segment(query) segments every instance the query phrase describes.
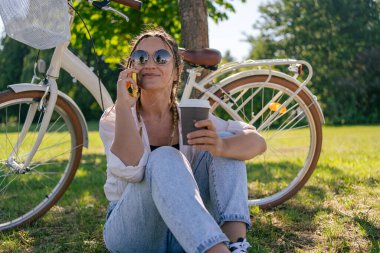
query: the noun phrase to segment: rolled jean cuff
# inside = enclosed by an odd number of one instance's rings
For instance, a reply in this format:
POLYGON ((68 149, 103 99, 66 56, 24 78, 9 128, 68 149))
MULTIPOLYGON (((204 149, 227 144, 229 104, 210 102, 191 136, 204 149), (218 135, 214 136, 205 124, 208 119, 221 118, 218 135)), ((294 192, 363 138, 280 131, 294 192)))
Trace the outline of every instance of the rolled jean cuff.
POLYGON ((222 215, 219 220, 218 225, 221 226, 226 222, 233 221, 237 221, 242 222, 246 224, 247 230, 249 230, 250 229, 252 224, 251 223, 250 217, 245 215, 237 214, 233 214, 229 215, 222 215))
POLYGON ((225 234, 218 234, 216 235, 211 237, 207 239, 202 242, 195 248, 193 252, 196 253, 202 253, 214 246, 220 243, 225 243, 229 242, 229 240, 225 234))

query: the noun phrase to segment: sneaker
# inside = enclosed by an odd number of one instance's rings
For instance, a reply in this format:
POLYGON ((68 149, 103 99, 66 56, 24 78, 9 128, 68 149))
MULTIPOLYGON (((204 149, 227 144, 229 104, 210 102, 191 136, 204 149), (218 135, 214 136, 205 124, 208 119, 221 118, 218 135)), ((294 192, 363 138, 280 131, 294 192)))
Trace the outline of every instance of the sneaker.
POLYGON ((234 243, 230 242, 228 246, 229 248, 232 253, 246 253, 248 252, 248 248, 252 247, 251 246, 247 241, 245 238, 238 238, 237 242, 234 243))

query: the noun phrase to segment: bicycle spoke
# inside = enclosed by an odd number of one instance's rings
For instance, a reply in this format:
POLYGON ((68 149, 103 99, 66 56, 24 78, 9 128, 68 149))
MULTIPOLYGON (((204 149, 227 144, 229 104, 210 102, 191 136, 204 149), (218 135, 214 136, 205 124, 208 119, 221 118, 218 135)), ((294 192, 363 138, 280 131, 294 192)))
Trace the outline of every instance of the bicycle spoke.
MULTIPOLYGON (((67 150, 57 155, 50 158, 51 159, 49 159, 41 162, 43 163, 48 162, 53 159, 67 153, 71 152, 76 149, 82 146, 83 145, 78 145, 72 149, 67 150)), ((34 163, 30 164, 32 165, 36 164, 34 163)), ((37 166, 40 166, 40 162, 37 166)))
POLYGON ((3 179, 0 183, 0 188, 1 186, 5 180, 6 178, 7 177, 11 174, 13 174, 9 172, 9 173, 3 175, 0 177, 3 177, 3 179))
POLYGON ((19 175, 15 175, 15 177, 9 182, 8 183, 8 184, 1 189, 0 188, 0 193, 3 193, 4 196, 6 189, 18 176, 19 175))
POLYGON ((30 167, 30 170, 34 170, 34 169, 39 167, 42 166, 49 165, 53 165, 60 164, 60 162, 52 162, 46 161, 48 162, 42 162, 37 164, 36 162, 35 165, 32 167, 30 167))
MULTIPOLYGON (((6 111, 5 122, 6 120, 5 127, 5 137, 9 136, 8 135, 7 131, 8 121, 8 107, 7 106, 6 111)), ((9 153, 8 152, 8 143, 6 138, 5 143, 5 154, 9 153)))
MULTIPOLYGON (((52 148, 57 147, 66 143, 70 142, 70 140, 69 140, 67 141, 66 141, 58 143, 52 144, 54 145, 47 146, 43 148, 38 149, 36 153, 37 156, 37 152, 41 156, 45 155, 47 150, 51 149, 52 148), (46 151, 43 154, 39 153, 40 152, 42 151, 46 151)), ((26 152, 22 154, 21 153, 20 158, 24 158, 28 156, 29 154, 29 152, 26 152)), ((65 139, 63 138, 67 136, 70 134, 66 134, 66 136, 63 136, 62 139, 65 139)), ((45 139, 44 141, 46 141, 45 139)))
POLYGON ((32 188, 30 188, 28 184, 22 181, 21 181, 23 185, 24 185, 28 188, 30 192, 34 192, 32 188))
POLYGON ((56 119, 56 121, 52 124, 53 125, 48 128, 50 129, 47 129, 46 133, 50 133, 49 134, 45 139, 45 141, 51 140, 49 138, 55 134, 53 133, 57 133, 61 130, 62 130, 63 127, 65 127, 65 123, 63 122, 61 126, 53 132, 50 132, 51 130, 55 125, 58 121, 60 118, 61 120, 61 115, 60 117, 56 119))
MULTIPOLYGON (((293 127, 294 126, 298 124, 301 120, 305 118, 305 115, 303 115, 303 117, 299 119, 296 123, 293 124, 293 126, 287 129, 285 132, 285 133, 293 129, 296 129, 294 128, 293 127)), ((284 126, 284 128, 288 125, 292 123, 293 121, 297 119, 298 115, 292 119, 288 124, 284 126)), ((278 131, 274 134, 273 135, 275 136, 281 133, 283 129, 279 129, 279 131, 278 131)), ((269 139, 274 138, 272 137, 274 136, 270 136, 270 137, 267 138, 269 139)), ((301 115, 300 113, 299 115, 301 115)))
POLYGON ((286 123, 289 119, 289 118, 293 116, 291 113, 293 113, 296 106, 297 108, 298 104, 294 104, 293 106, 288 109, 287 110, 285 113, 281 114, 282 115, 275 120, 277 120, 285 116, 285 115, 289 115, 287 119, 285 120, 284 121, 279 127, 280 130, 286 123))
POLYGON ((259 117, 263 115, 265 111, 267 111, 269 107, 270 103, 272 103, 278 99, 282 94, 282 93, 280 90, 271 100, 264 105, 263 106, 263 107, 258 114, 257 113, 253 119, 249 121, 249 124, 253 125, 259 117))
MULTIPOLYGON (((56 181, 56 180, 47 175, 45 174, 47 173, 43 173, 35 169, 33 169, 33 172, 35 172, 40 175, 52 181, 56 181)), ((44 186, 48 187, 45 183, 44 186)))
MULTIPOLYGON (((14 147, 12 143, 7 134, 6 135, 6 141, 8 144, 8 141, 12 149, 13 152, 14 148, 14 147)), ((19 159, 17 151, 15 154, 17 158, 18 159, 19 159)))

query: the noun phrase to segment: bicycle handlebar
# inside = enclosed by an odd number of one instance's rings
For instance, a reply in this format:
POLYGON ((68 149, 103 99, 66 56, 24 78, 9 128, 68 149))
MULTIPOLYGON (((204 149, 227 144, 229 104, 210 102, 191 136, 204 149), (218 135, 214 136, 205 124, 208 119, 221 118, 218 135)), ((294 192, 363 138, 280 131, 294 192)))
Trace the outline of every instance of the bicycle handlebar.
POLYGON ((137 10, 141 10, 142 6, 142 2, 137 0, 112 0, 110 1, 116 2, 123 5, 130 7, 137 10))

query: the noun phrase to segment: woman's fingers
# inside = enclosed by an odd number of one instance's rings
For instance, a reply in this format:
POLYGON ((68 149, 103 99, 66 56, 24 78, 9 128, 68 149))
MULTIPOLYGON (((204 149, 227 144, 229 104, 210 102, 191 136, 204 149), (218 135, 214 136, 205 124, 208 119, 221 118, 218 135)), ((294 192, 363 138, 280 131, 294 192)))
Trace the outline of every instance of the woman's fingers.
POLYGON ((188 142, 189 144, 193 145, 202 144, 200 145, 208 144, 215 145, 217 143, 217 139, 216 138, 208 137, 198 137, 200 138, 189 139, 188 142))
POLYGON ((200 128, 206 128, 210 130, 216 131, 216 129, 214 125, 211 120, 207 119, 206 120, 202 120, 198 121, 195 123, 195 127, 200 128))
POLYGON ((132 77, 132 73, 137 72, 133 69, 126 69, 122 71, 121 70, 117 83, 117 100, 119 100, 119 102, 124 101, 123 103, 125 103, 131 106, 133 106, 135 103, 138 96, 138 87, 135 81, 132 77))
POLYGON ((197 138, 205 136, 212 137, 214 138, 217 137, 217 133, 215 131, 206 129, 201 129, 203 130, 199 130, 189 133, 187 136, 187 138, 190 139, 197 138))
POLYGON ((136 70, 132 68, 127 68, 129 69, 125 69, 119 73, 119 79, 128 77, 129 75, 130 77, 132 72, 136 72, 136 70))
POLYGON ((212 122, 213 121, 206 119, 208 120, 202 120, 195 123, 196 128, 203 128, 203 129, 192 132, 187 135, 188 140, 189 144, 195 145, 200 144, 202 145, 207 144, 216 145, 218 141, 219 136, 217 135, 216 130, 212 122))

